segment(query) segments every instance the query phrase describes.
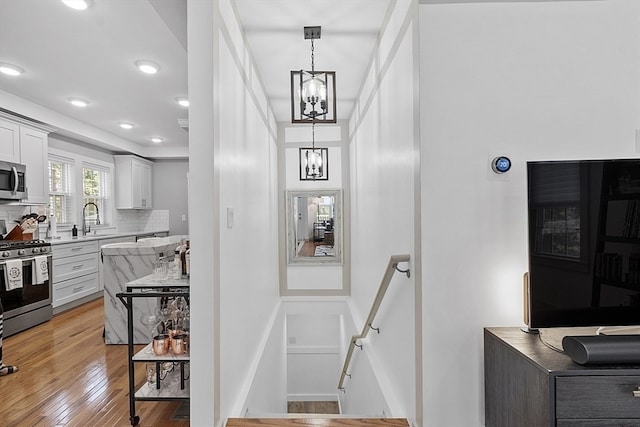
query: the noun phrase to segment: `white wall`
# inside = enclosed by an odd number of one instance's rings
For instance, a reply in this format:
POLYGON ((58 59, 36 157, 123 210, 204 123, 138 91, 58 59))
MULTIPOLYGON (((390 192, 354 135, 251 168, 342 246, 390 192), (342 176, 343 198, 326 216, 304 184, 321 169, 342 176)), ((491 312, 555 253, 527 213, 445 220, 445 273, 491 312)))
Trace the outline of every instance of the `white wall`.
POLYGON ((287 333, 287 392, 289 401, 336 400, 337 388, 337 379, 343 362, 339 356, 339 326, 340 315, 319 313, 320 314, 291 314, 286 317, 287 333))
POLYGON ((602 1, 532 2, 459 2, 448 4, 424 4, 420 6, 420 64, 422 212, 423 277, 424 407, 425 426, 482 426, 484 422, 482 330, 484 326, 520 326, 522 322, 522 274, 527 268, 526 160, 637 157, 635 130, 640 127, 640 27, 640 2, 629 0, 602 1), (513 162, 513 169, 500 179, 489 171, 489 158, 498 153, 508 155, 513 162))
MULTIPOLYGON (((388 417, 393 415, 381 387, 380 379, 372 365, 375 354, 369 340, 359 340, 358 344, 363 346, 361 350, 354 348, 351 362, 346 371, 346 375, 342 384, 342 389, 338 396, 340 403, 341 413, 347 416, 358 417, 388 417)), ((348 307, 340 318, 339 327, 340 357, 341 364, 340 375, 342 374, 342 368, 353 336, 362 333, 362 319, 358 318, 356 323, 356 318, 352 304, 347 304, 348 307)))
POLYGON ((269 320, 278 302, 277 163, 275 140, 276 128, 267 99, 261 87, 229 0, 215 2, 188 2, 190 122, 189 222, 192 245, 191 278, 193 337, 201 336, 203 342, 193 343, 192 360, 193 376, 191 382, 191 424, 197 426, 219 426, 229 416, 242 416, 233 412, 236 404, 245 395, 256 360, 256 346, 269 331, 269 320), (209 221, 201 221, 196 219, 196 213, 212 213, 209 221), (233 210, 233 222, 228 222, 227 213, 233 210))
MULTIPOLYGON (((371 333, 364 347, 391 410, 386 416, 403 417, 420 422, 420 408, 416 406, 416 394, 419 390, 420 343, 415 338, 419 329, 420 299, 420 274, 414 260, 420 256, 416 238, 419 228, 419 196, 416 192, 418 147, 416 91, 409 82, 417 81, 417 70, 414 58, 417 47, 414 39, 416 2, 398 1, 387 22, 378 47, 375 52, 350 122, 351 181, 352 297, 356 317, 366 319, 391 255, 410 254, 413 274, 411 280, 399 274, 394 278, 373 326, 381 328, 381 334, 371 333)), ((358 361, 354 361, 353 371, 359 371, 358 361)), ((347 388, 347 393, 357 393, 352 389, 347 388)))
MULTIPOLYGON (((188 159, 181 159, 179 160, 154 160, 152 181, 153 183, 153 192, 152 197, 154 210, 167 210, 169 213, 169 229, 171 234, 176 235, 189 235, 188 219, 187 177, 189 165, 188 159)), ((210 213, 204 212, 194 216, 196 220, 198 222, 210 219, 210 213)))
POLYGON ((187 2, 188 31, 188 85, 190 90, 189 133, 189 158, 190 178, 188 191, 189 199, 189 221, 193 224, 193 211, 205 211, 213 213, 211 220, 198 224, 198 232, 191 233, 191 297, 190 301, 191 317, 191 371, 198 373, 190 379, 190 423, 194 426, 215 426, 220 419, 220 323, 219 319, 220 293, 220 246, 218 232, 220 226, 218 176, 219 165, 213 160, 216 150, 214 124, 217 120, 214 110, 214 86, 218 79, 214 71, 215 41, 218 36, 214 28, 214 20, 216 13, 213 2, 187 2), (204 339, 198 340, 198 335, 204 339))
POLYGON ((286 316, 279 305, 273 321, 268 323, 268 329, 263 342, 254 343, 253 349, 256 350, 255 371, 251 368, 249 377, 251 382, 247 387, 245 400, 239 399, 235 405, 242 404, 241 409, 236 412, 242 416, 252 418, 277 414, 283 414, 287 412, 287 383, 288 377, 287 373, 286 330, 286 316))

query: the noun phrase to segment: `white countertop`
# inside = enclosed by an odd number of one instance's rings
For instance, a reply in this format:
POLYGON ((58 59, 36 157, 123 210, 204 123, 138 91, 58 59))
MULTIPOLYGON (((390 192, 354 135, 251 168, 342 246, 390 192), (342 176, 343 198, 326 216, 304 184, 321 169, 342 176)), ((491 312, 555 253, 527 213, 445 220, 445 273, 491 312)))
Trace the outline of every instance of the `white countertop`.
POLYGON ((153 274, 150 274, 139 279, 126 283, 126 287, 138 287, 142 288, 150 286, 165 286, 169 287, 176 286, 190 286, 190 281, 189 277, 185 277, 178 279, 169 279, 161 281, 153 279, 153 274))
POLYGON ((110 255, 123 256, 153 255, 154 257, 161 256, 172 256, 176 248, 184 236, 175 235, 174 236, 150 238, 146 239, 141 239, 135 242, 116 242, 110 244, 108 240, 100 241, 103 256, 112 256, 110 255))
POLYGON ((132 236, 145 236, 152 235, 155 233, 169 233, 169 230, 156 230, 154 231, 148 231, 126 232, 116 232, 116 233, 100 235, 100 234, 95 235, 91 234, 86 236, 79 236, 75 237, 67 236, 54 239, 43 239, 52 245, 62 244, 83 241, 105 240, 118 238, 132 236))

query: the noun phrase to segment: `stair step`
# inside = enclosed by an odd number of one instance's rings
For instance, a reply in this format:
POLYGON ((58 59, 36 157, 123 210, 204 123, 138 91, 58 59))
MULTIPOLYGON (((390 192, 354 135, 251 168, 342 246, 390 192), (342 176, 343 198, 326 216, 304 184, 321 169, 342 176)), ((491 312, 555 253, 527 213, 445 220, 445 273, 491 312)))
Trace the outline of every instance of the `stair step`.
POLYGON ((227 420, 226 427, 298 427, 303 426, 310 427, 343 427, 366 426, 399 427, 409 427, 408 419, 394 418, 342 418, 321 417, 317 418, 230 418, 227 420))

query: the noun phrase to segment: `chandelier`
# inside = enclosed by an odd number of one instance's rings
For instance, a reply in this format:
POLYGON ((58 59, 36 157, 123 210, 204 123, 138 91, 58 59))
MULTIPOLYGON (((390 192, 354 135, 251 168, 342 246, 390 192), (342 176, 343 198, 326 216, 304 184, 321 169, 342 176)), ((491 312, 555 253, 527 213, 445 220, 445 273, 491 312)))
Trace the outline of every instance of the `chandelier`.
POLYGON ((310 180, 328 180, 328 148, 315 148, 315 123, 312 123, 312 148, 299 148, 300 179, 301 181, 310 180))
POLYGON ((291 123, 336 123, 336 104, 335 71, 316 71, 315 64, 314 40, 321 38, 321 26, 304 26, 304 38, 311 40, 311 71, 303 70, 291 71, 291 123))

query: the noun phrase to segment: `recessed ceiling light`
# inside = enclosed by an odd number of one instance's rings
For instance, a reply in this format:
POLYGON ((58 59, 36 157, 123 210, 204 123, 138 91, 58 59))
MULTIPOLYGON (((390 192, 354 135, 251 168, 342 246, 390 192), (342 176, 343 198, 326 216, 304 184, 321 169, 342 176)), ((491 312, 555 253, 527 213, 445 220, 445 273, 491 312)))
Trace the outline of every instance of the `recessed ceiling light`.
POLYGON ((189 102, 188 98, 184 97, 178 97, 177 99, 176 97, 176 102, 180 105, 184 107, 189 107, 189 102))
POLYGON ((163 138, 159 137, 152 137, 150 138, 152 142, 157 143, 161 143, 163 140, 163 138))
POLYGON ((133 124, 125 122, 122 122, 119 124, 121 128, 126 129, 128 130, 133 128, 134 127, 133 124))
POLYGON ((135 65, 139 68, 139 70, 147 74, 154 74, 158 72, 160 68, 159 65, 153 62, 145 60, 138 60, 140 61, 136 61, 135 65))
POLYGON ((68 98, 68 101, 73 105, 77 107, 85 107, 89 105, 89 101, 79 98, 68 98))
POLYGON ((87 9, 89 5, 87 1, 85 0, 61 0, 65 5, 73 9, 78 10, 83 10, 87 9))
POLYGON ((6 63, 0 63, 0 72, 7 75, 14 76, 18 76, 24 73, 24 69, 21 68, 15 65, 6 63))

